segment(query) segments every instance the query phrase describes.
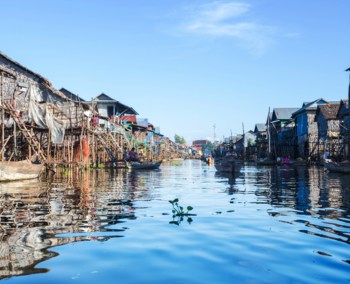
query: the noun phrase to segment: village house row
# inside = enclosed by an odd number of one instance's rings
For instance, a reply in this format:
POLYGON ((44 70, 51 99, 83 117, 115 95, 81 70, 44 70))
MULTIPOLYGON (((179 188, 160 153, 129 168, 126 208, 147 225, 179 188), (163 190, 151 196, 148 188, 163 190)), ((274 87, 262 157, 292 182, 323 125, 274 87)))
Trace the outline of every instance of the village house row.
POLYGON ((156 160, 182 157, 182 151, 178 145, 160 133, 160 129, 156 127, 146 119, 137 118, 138 113, 131 107, 126 105, 106 94, 101 94, 90 101, 86 101, 72 92, 64 88, 57 91, 47 79, 27 68, 0 52, 1 112, 0 118, 1 124, 1 148, 0 157, 2 161, 17 161, 27 159, 36 159, 48 165, 78 165, 80 168, 107 162, 113 157, 117 159, 122 159, 124 149, 136 148, 140 157, 144 159, 156 160))
POLYGON ((329 153, 329 157, 339 161, 347 158, 348 151, 349 107, 349 103, 348 99, 342 99, 339 101, 328 101, 322 98, 319 98, 311 102, 303 102, 300 107, 280 108, 273 108, 269 113, 265 121, 261 123, 257 123, 253 131, 249 131, 241 136, 234 136, 225 138, 226 142, 233 144, 234 149, 241 155, 248 159, 258 158, 262 158, 266 157, 269 142, 268 135, 270 132, 270 151, 277 157, 288 157, 295 159, 300 157, 304 159, 310 158, 313 161, 321 161, 324 156, 325 152, 329 153))

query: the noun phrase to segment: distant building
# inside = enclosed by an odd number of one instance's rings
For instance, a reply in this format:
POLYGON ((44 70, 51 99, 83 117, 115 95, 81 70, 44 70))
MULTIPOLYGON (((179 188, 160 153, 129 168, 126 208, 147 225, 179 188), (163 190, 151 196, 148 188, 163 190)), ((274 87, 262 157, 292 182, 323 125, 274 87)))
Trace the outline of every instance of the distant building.
MULTIPOLYGON (((116 116, 129 115, 138 115, 138 114, 133 108, 126 105, 110 97, 103 93, 102 94, 98 96, 92 100, 93 103, 97 103, 100 117, 99 125, 107 125, 106 127, 108 128, 108 124, 106 119, 103 119, 103 117, 107 117, 111 119, 112 119, 116 116)), ((86 102, 89 103, 91 102, 86 102)))
POLYGON ((209 140, 197 140, 193 141, 192 145, 195 147, 207 144, 211 143, 210 142, 209 140))

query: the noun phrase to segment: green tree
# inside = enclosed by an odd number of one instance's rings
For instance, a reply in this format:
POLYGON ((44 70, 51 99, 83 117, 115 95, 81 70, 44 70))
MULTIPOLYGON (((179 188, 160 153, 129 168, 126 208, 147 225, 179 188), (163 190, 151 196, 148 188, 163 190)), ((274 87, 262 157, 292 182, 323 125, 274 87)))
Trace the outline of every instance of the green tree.
POLYGON ((180 137, 179 135, 175 134, 174 139, 175 139, 175 143, 184 144, 186 144, 186 139, 185 141, 184 137, 180 137))
POLYGON ((174 137, 175 143, 180 143, 181 139, 182 138, 178 135, 176 133, 174 137))

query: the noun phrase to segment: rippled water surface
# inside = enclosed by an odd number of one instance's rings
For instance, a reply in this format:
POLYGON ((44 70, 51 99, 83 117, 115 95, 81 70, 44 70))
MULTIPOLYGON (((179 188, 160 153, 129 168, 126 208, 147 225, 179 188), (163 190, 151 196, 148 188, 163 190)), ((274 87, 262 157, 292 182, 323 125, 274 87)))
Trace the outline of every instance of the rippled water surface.
POLYGON ((57 176, 41 182, 37 180, 0 185, 1 227, 6 232, 1 234, 0 259, 0 278, 13 283, 233 283, 350 283, 350 253, 349 248, 350 226, 349 210, 350 202, 350 177, 325 173, 322 168, 257 167, 248 163, 243 166, 241 172, 233 175, 216 172, 214 167, 205 166, 200 160, 184 161, 175 166, 164 164, 159 171, 94 170, 80 177, 57 176), (179 205, 194 207, 192 219, 172 219, 171 204, 167 201, 179 198, 179 205))

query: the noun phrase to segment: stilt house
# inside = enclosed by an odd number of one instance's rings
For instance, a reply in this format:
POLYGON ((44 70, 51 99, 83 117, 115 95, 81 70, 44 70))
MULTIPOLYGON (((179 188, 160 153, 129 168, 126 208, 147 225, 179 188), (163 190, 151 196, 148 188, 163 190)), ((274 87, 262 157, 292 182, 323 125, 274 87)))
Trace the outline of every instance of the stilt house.
POLYGON ((330 157, 335 156, 339 154, 338 152, 343 142, 340 138, 340 127, 341 121, 338 115, 340 107, 340 103, 336 104, 328 104, 318 105, 315 118, 318 124, 318 158, 321 159, 326 151, 327 152, 330 153, 330 157))

